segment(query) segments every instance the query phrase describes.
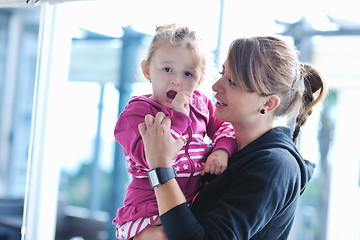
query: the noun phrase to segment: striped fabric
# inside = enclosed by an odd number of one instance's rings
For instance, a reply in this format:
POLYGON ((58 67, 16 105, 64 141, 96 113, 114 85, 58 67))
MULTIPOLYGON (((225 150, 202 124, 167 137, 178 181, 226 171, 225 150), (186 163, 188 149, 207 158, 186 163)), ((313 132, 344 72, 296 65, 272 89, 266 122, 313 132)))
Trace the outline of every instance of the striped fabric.
POLYGON ((135 221, 131 221, 126 223, 122 225, 116 225, 116 238, 119 239, 128 239, 132 238, 136 236, 144 229, 148 226, 153 224, 158 217, 158 214, 154 216, 145 218, 140 218, 135 221))

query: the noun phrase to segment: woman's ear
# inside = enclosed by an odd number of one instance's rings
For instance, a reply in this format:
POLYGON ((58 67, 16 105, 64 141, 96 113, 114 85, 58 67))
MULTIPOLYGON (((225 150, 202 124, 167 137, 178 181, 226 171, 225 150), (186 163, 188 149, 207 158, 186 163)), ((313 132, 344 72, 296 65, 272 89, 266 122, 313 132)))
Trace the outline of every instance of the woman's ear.
POLYGON ((267 96, 267 99, 264 105, 264 107, 268 113, 269 112, 272 111, 278 107, 280 103, 280 98, 276 95, 269 95, 271 96, 267 96))
POLYGON ((142 70, 144 77, 150 81, 151 83, 150 70, 149 66, 146 60, 142 60, 141 65, 142 70))

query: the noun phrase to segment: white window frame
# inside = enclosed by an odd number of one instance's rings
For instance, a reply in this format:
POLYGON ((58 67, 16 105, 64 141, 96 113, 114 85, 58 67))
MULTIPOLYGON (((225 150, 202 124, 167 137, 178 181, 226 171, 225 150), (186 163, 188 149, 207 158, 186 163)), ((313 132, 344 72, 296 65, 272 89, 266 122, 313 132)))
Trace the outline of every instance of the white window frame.
POLYGON ((45 240, 55 239, 57 210, 58 190, 60 175, 60 161, 56 157, 57 152, 62 150, 60 146, 53 142, 47 141, 54 132, 56 120, 56 113, 55 100, 63 97, 56 91, 58 86, 66 81, 69 68, 69 63, 71 47, 71 35, 69 29, 69 24, 60 6, 52 5, 41 5, 41 19, 39 33, 39 44, 37 70, 34 97, 31 134, 28 159, 27 182, 24 207, 23 226, 21 232, 22 240, 45 240))

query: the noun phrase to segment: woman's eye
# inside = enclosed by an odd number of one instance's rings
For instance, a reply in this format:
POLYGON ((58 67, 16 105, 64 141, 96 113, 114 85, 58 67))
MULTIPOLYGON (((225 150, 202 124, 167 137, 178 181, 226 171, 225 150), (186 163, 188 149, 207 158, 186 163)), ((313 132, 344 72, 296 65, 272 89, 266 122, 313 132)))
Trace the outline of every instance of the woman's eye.
POLYGON ((230 79, 228 79, 229 84, 233 86, 236 86, 236 83, 230 79))
POLYGON ((222 77, 224 74, 224 72, 223 71, 219 71, 219 73, 222 77))
POLYGON ((168 72, 172 72, 172 69, 168 67, 166 67, 162 69, 164 70, 162 71, 168 72))
POLYGON ((191 77, 192 75, 193 74, 189 72, 185 72, 184 76, 185 75, 187 77, 191 77))

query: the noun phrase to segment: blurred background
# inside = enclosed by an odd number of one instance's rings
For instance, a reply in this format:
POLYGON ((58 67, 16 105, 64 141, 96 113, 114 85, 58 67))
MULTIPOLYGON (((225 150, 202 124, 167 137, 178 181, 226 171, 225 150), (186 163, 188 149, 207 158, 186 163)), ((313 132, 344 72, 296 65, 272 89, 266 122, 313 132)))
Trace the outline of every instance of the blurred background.
POLYGON ((296 1, 292 0, 251 1, 239 0, 129 0, 67 0, 63 1, 47 0, 2 0, 0 4, 0 240, 16 240, 20 239, 43 240, 55 239, 60 240, 115 240, 115 231, 111 222, 123 201, 126 187, 130 180, 121 146, 114 141, 113 131, 118 116, 131 96, 150 93, 152 87, 140 74, 140 62, 144 58, 156 25, 171 23, 185 24, 196 30, 212 58, 208 79, 201 85, 201 91, 212 97, 211 86, 218 77, 217 71, 221 69, 230 42, 235 38, 278 33, 284 34, 301 51, 301 60, 315 66, 328 82, 330 92, 324 103, 316 108, 300 136, 300 150, 304 157, 318 164, 314 176, 302 197, 289 240, 360 240, 360 150, 358 137, 360 132, 357 108, 360 91, 360 17, 354 0, 331 1, 319 0, 296 1))

